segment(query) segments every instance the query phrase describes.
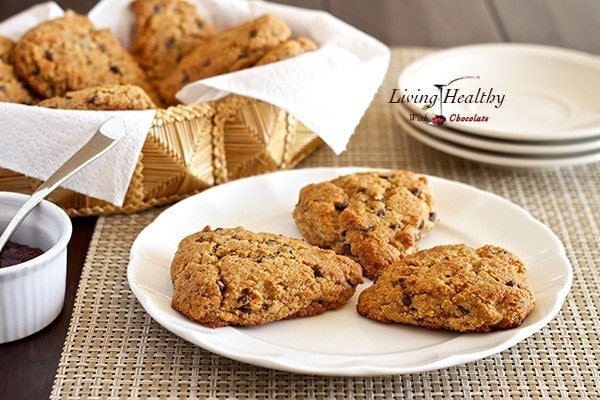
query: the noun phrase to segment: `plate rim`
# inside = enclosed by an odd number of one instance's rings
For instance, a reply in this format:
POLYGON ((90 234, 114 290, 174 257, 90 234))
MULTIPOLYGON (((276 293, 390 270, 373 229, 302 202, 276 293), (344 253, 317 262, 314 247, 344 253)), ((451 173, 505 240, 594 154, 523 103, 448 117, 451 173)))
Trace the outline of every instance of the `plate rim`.
POLYGON ((447 125, 440 127, 427 122, 421 122, 415 123, 409 120, 409 116, 413 110, 402 104, 394 104, 393 112, 400 114, 404 121, 410 124, 417 129, 442 140, 447 140, 457 144, 490 151, 507 154, 534 154, 554 156, 560 157, 569 154, 596 150, 600 150, 600 128, 597 136, 581 139, 552 140, 540 141, 505 139, 482 136, 459 130, 447 125), (502 147, 494 149, 493 144, 502 147))
MULTIPOLYGON (((486 52, 503 51, 527 51, 539 54, 544 54, 582 64, 600 70, 600 57, 583 51, 555 46, 530 43, 511 42, 513 43, 481 43, 457 46, 438 50, 417 59, 407 65, 401 70, 396 79, 397 86, 402 89, 409 73, 419 68, 424 64, 466 53, 486 52)), ((557 134, 548 135, 540 139, 539 133, 533 134, 524 134, 494 130, 477 129, 468 124, 452 123, 451 128, 458 130, 463 130, 471 134, 502 139, 521 140, 560 140, 557 134)), ((581 139, 598 135, 598 127, 568 131, 573 139, 581 139)), ((417 113, 421 111, 417 106, 407 102, 408 107, 417 113)))
MULTIPOLYGON (((342 365, 321 367, 310 364, 301 365, 296 362, 291 363, 280 356, 264 358, 248 355, 233 354, 225 351, 213 342, 199 344, 197 339, 188 332, 171 323, 163 315, 156 316, 156 311, 149 307, 147 296, 135 281, 134 273, 136 253, 145 232, 149 232, 153 224, 161 223, 159 219, 162 215, 168 216, 167 212, 178 207, 184 207, 186 202, 192 202, 206 192, 199 193, 182 200, 164 210, 137 235, 131 247, 127 275, 129 285, 136 298, 150 317, 166 329, 197 346, 225 357, 258 366, 296 373, 307 373, 328 376, 376 376, 422 372, 451 366, 480 359, 511 347, 542 329, 559 313, 572 284, 573 276, 572 267, 563 244, 550 228, 532 216, 528 211, 505 198, 494 193, 457 181, 430 175, 422 174, 429 178, 447 184, 456 185, 464 190, 471 190, 500 202, 518 211, 528 222, 545 231, 551 238, 557 247, 553 248, 565 268, 564 283, 556 294, 553 306, 541 320, 524 330, 519 331, 509 339, 490 347, 486 346, 469 354, 449 355, 428 363, 390 369, 389 367, 380 368, 376 365, 366 365, 361 363, 363 356, 342 356, 351 362, 342 365)), ((365 170, 385 171, 390 169, 384 168, 346 167, 319 167, 315 168, 301 168, 279 171, 232 181, 206 190, 218 189, 226 185, 236 184, 253 179, 267 179, 276 174, 309 174, 314 175, 316 171, 340 175, 365 170)), ((198 329, 204 330, 209 336, 216 337, 219 329, 206 328, 191 322, 198 329)), ((464 340, 466 334, 457 334, 457 339, 464 340)), ((509 336, 513 330, 500 331, 509 336)), ((299 353, 305 354, 305 350, 295 350, 299 353)))
POLYGON ((394 118, 397 124, 406 131, 409 136, 427 146, 442 152, 448 154, 468 160, 499 167, 510 168, 537 169, 548 168, 548 169, 561 167, 582 165, 594 163, 600 161, 600 148, 593 150, 556 157, 537 157, 537 158, 514 154, 504 154, 492 151, 479 149, 467 146, 444 139, 437 138, 430 134, 409 123, 396 111, 394 111, 394 118))

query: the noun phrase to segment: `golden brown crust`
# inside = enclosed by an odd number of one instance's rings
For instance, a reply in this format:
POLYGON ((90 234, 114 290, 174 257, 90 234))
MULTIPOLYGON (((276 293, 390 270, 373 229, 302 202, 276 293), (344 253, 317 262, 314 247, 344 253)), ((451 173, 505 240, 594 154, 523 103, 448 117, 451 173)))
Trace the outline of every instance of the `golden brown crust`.
POLYGON ((360 294, 357 306, 358 313, 368 318, 385 323, 403 323, 437 329, 445 329, 463 332, 485 332, 518 327, 535 306, 535 298, 522 261, 504 248, 488 245, 475 249, 462 244, 439 246, 421 251, 403 258, 386 268, 372 285, 360 294))
POLYGON ((174 289, 171 306, 190 318, 210 327, 232 325, 253 326, 278 320, 316 315, 343 306, 354 294, 356 286, 362 282, 360 266, 348 258, 310 245, 302 240, 269 233, 255 233, 239 227, 227 229, 205 230, 189 236, 182 240, 171 265, 171 278, 174 289))
POLYGON ((61 96, 70 91, 108 84, 132 84, 142 87, 151 97, 156 98, 154 90, 148 82, 144 73, 132 57, 121 45, 115 36, 109 30, 97 30, 86 16, 69 11, 62 17, 42 23, 28 31, 16 44, 14 50, 14 59, 15 73, 43 98, 61 96))
POLYGON ((307 185, 301 189, 298 202, 293 212, 294 220, 305 238, 309 243, 325 248, 330 248, 341 254, 350 256, 362 266, 364 275, 372 279, 385 267, 400 257, 415 251, 417 242, 433 227, 436 216, 434 209, 434 201, 427 184, 427 178, 409 171, 398 170, 386 172, 364 172, 339 177, 330 181, 307 185))
POLYGON ((280 19, 273 15, 264 15, 221 33, 197 47, 183 58, 174 70, 156 85, 164 102, 169 105, 177 104, 176 94, 183 86, 194 81, 213 76, 235 71, 252 66, 267 52, 289 38, 291 34, 290 28, 280 19))
POLYGON ((38 105, 44 107, 66 109, 91 110, 143 110, 157 108, 151 99, 140 87, 132 85, 106 85, 87 88, 76 91, 67 92, 64 96, 51 98, 41 101, 38 105))
POLYGON ((0 60, 0 102, 9 102, 27 104, 33 104, 35 101, 34 97, 18 78, 14 74, 13 66, 4 62, 5 61, 0 60))
POLYGON ((0 60, 11 65, 13 61, 13 56, 14 42, 10 39, 6 37, 0 36, 0 60))
POLYGON ((317 45, 310 39, 305 37, 299 37, 297 38, 288 40, 280 44, 280 45, 266 53, 255 65, 256 66, 264 65, 288 59, 316 49, 317 45))
POLYGON ((136 16, 136 27, 131 52, 150 80, 154 81, 163 78, 174 69, 181 59, 199 45, 217 34, 217 30, 214 26, 203 19, 198 13, 194 5, 185 0, 136 0, 130 4, 136 16))

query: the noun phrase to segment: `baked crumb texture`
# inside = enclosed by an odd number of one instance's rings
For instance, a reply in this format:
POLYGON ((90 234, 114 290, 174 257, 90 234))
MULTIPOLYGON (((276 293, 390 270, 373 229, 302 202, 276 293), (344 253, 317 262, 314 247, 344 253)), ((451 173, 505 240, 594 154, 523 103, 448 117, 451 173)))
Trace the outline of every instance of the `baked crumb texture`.
POLYGON ((363 282, 360 266, 348 258, 308 244, 302 240, 269 233, 255 233, 242 228, 217 229, 213 231, 207 227, 204 231, 193 234, 183 239, 173 260, 170 271, 174 290, 171 306, 191 319, 209 327, 220 327, 228 325, 250 326, 259 325, 278 320, 311 316, 341 307, 353 296, 356 286, 363 282))
POLYGON ((462 332, 487 332, 519 326, 535 306, 535 298, 522 261, 509 251, 498 246, 488 245, 477 248, 459 244, 437 246, 402 258, 385 269, 371 287, 366 289, 360 294, 357 306, 358 313, 366 317, 380 322, 409 324, 435 329, 444 329, 462 332))
POLYGON ((426 177, 404 170, 385 172, 368 172, 346 175, 326 182, 311 184, 301 189, 298 202, 293 211, 293 217, 299 229, 309 243, 325 248, 330 248, 340 254, 349 256, 360 264, 366 277, 374 279, 382 269, 400 257, 414 252, 417 248, 417 243, 434 225, 436 214, 434 210, 434 199, 429 189, 426 177))

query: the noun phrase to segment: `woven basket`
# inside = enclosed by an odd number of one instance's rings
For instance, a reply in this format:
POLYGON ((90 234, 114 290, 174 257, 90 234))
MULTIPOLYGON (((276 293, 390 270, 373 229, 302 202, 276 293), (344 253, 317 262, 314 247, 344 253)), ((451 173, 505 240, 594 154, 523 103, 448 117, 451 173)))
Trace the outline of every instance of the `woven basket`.
MULTIPOLYGON (((171 203, 215 185, 231 180, 276 170, 291 168, 323 143, 319 138, 290 115, 277 107, 258 100, 231 94, 222 100, 212 103, 176 106, 157 110, 130 183, 123 206, 117 207, 105 201, 86 196, 67 189, 59 188, 47 198, 60 206, 71 216, 101 215, 134 213, 154 207, 171 203)), ((0 190, 31 193, 42 182, 7 169, 0 168, 0 190)))

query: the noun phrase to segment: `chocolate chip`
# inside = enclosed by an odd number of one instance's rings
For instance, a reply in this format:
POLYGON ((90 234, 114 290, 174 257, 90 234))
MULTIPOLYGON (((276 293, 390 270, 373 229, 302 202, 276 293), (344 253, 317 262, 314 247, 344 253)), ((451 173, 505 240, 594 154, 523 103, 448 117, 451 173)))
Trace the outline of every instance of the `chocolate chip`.
POLYGON ((119 66, 115 65, 111 65, 110 68, 109 68, 112 73, 117 74, 121 74, 121 70, 119 66))
POLYGON ((216 282, 220 292, 223 293, 225 292, 227 288, 226 284, 222 281, 221 280, 217 280, 217 282, 216 282))
POLYGON ((401 277, 403 278, 399 278, 395 283, 396 286, 398 286, 398 285, 402 287, 405 287, 405 278, 401 277))
POLYGON ((507 283, 506 281, 506 286, 513 287, 515 286, 515 282, 513 281, 508 281, 507 283))
POLYGON ((170 50, 171 49, 175 47, 176 42, 175 38, 171 37, 167 39, 165 43, 165 47, 170 50))
POLYGON ((96 95, 94 95, 88 99, 87 102, 89 104, 95 105, 98 104, 99 100, 99 97, 96 95))
POLYGON ((54 56, 51 50, 46 50, 44 54, 44 57, 49 61, 54 61, 54 56))
POLYGON ((385 215, 385 210, 381 209, 377 211, 376 215, 379 217, 384 217, 385 215))
POLYGON ((347 201, 343 201, 341 202, 335 202, 334 204, 334 208, 338 211, 342 211, 348 207, 349 203, 347 201))
POLYGON ((389 225, 389 228, 393 230, 395 230, 399 228, 399 224, 395 223, 393 223, 389 225))
POLYGON ((245 294, 241 296, 240 297, 238 300, 240 303, 245 304, 249 304, 250 300, 250 299, 249 295, 245 294))
POLYGON ((470 310, 467 308, 463 306, 459 305, 457 306, 459 310, 463 315, 467 315, 470 314, 470 310))
POLYGON ((423 193, 422 189, 420 188, 413 188, 409 191, 414 195, 418 197, 420 197, 423 193))
POLYGON ((344 254, 349 255, 351 255, 351 245, 349 243, 345 243, 344 242, 343 247, 344 254))
POLYGON ((256 262, 260 264, 261 263, 264 261, 264 257, 263 256, 259 256, 256 260, 256 262))
POLYGON ((402 301, 405 306, 410 306, 412 303, 412 295, 408 293, 403 293, 402 297, 402 301))
POLYGON ((418 229, 423 229, 425 225, 425 221, 423 220, 421 220, 420 225, 419 223, 418 229))
POLYGON ((256 29, 251 29, 248 33, 248 37, 251 38, 252 38, 256 37, 258 33, 256 29))
POLYGON ((431 212, 430 214, 429 212, 429 219, 431 222, 435 222, 437 218, 437 216, 435 212, 431 212))
POLYGON ((323 274, 323 270, 319 267, 318 266, 314 266, 312 267, 313 273, 315 278, 320 278, 324 276, 323 274))
POLYGON ((162 11, 162 7, 163 6, 158 5, 154 6, 153 10, 154 14, 158 14, 162 11))
POLYGON ((241 311, 241 308, 247 306, 249 309, 249 304, 251 299, 250 295, 250 291, 248 288, 244 288, 241 293, 237 300, 241 305, 240 309, 241 311))
POLYGON ((250 304, 245 304, 238 308, 238 310, 246 314, 251 314, 252 310, 251 309, 250 304))
POLYGON ((374 227, 372 226, 362 226, 358 228, 360 231, 365 232, 369 232, 374 230, 374 227))

